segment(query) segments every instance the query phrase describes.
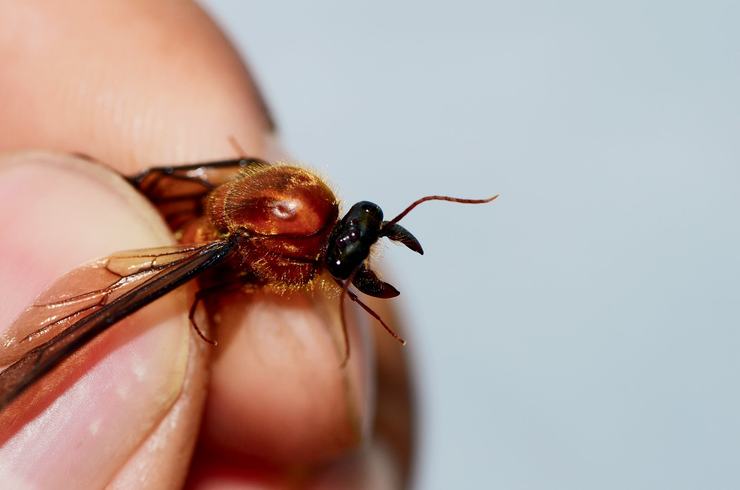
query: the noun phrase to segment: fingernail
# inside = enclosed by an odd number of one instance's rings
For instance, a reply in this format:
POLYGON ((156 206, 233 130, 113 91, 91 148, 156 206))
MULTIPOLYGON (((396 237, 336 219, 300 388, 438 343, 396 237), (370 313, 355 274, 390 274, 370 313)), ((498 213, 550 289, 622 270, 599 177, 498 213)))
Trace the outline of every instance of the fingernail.
MULTIPOLYGON (((177 292, 116 325, 85 348, 71 361, 63 364, 0 414, 0 481, 20 481, 31 487, 51 487, 59 484, 59 475, 66 475, 82 488, 103 487, 168 410, 182 389, 187 362, 189 333, 185 312, 187 306, 184 293, 177 292)), ((4 329, 43 290, 58 277, 81 264, 120 250, 168 245, 171 241, 166 228, 151 207, 114 173, 104 168, 68 156, 45 153, 26 153, 0 157, 0 195, 4 204, 0 212, 0 229, 7 230, 0 245, 0 295, 4 300, 0 323, 4 329)))

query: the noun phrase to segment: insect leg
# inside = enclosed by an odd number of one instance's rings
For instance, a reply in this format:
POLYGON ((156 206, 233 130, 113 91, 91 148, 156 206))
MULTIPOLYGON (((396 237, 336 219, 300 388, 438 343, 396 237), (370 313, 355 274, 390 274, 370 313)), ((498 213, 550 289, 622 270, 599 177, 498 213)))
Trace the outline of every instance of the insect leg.
POLYGON ((389 334, 404 346, 407 342, 389 326, 383 320, 374 310, 361 301, 357 295, 349 289, 350 284, 352 283, 357 272, 356 270, 346 281, 342 281, 335 278, 335 282, 342 288, 342 292, 340 296, 340 314, 342 325, 344 340, 345 354, 340 366, 344 367, 349 359, 350 347, 344 307, 344 301, 345 295, 349 297, 351 301, 355 302, 364 310, 379 322, 389 334))
POLYGON ((386 324, 378 314, 363 302, 359 299, 357 295, 351 291, 348 291, 347 293, 351 300, 356 303, 380 323, 389 334, 400 343, 403 345, 407 344, 405 340, 389 326, 386 324))
POLYGON ((189 310, 189 314, 188 316, 190 323, 200 338, 207 343, 216 346, 218 342, 209 338, 205 334, 199 327, 195 318, 195 314, 198 306, 203 300, 203 299, 217 290, 217 288, 208 288, 199 290, 196 292, 194 300, 189 310))
POLYGON ((227 292, 243 289, 250 282, 245 278, 241 277, 236 280, 228 281, 211 285, 200 289, 196 292, 194 300, 189 310, 189 320, 191 324, 200 338, 207 343, 216 346, 218 342, 206 336, 202 329, 198 326, 195 316, 198 305, 209 297, 227 292))

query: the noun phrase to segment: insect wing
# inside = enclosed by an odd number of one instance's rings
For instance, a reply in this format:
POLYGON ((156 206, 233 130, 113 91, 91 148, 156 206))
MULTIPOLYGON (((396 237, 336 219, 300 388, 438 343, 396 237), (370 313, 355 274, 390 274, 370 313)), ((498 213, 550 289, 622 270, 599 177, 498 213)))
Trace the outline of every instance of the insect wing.
POLYGON ((158 209, 167 222, 171 229, 176 230, 189 221, 202 215, 202 199, 214 188, 235 178, 245 169, 269 164, 261 159, 247 157, 238 159, 174 166, 163 166, 150 168, 138 174, 125 178, 140 192, 146 196, 158 209))
POLYGON ((165 247, 117 253, 69 273, 38 298, 11 326, 0 341, 0 365, 11 364, 0 375, 0 411, 42 377, 109 327, 223 260, 232 248, 232 242, 225 240, 199 245, 165 247), (84 287, 78 280, 84 277, 84 287))

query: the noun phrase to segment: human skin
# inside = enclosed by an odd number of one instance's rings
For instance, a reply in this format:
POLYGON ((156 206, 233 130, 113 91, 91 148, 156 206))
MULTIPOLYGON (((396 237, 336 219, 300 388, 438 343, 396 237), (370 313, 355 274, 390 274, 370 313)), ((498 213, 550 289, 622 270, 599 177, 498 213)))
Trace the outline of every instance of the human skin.
MULTIPOLYGON (((405 364, 399 347, 384 337, 373 339, 362 321, 351 321, 352 356, 346 369, 339 368, 337 301, 318 294, 281 297, 265 294, 232 293, 215 302, 209 312, 218 322, 212 332, 220 344, 214 348, 199 340, 188 325, 187 313, 194 287, 181 289, 112 329, 106 339, 91 346, 90 361, 66 373, 68 386, 29 413, 21 400, 0 416, 0 481, 18 486, 95 488, 100 486, 147 488, 178 487, 185 481, 191 488, 283 488, 287 485, 329 488, 392 488, 402 485, 409 465, 411 415, 405 364)), ((0 1, 0 151, 0 229, 4 230, 0 246, 0 331, 56 279, 83 263, 117 251, 175 243, 156 212, 111 171, 67 155, 75 152, 87 154, 126 175, 155 164, 205 161, 237 156, 227 138, 233 136, 250 156, 286 160, 259 95, 245 67, 217 26, 195 5, 187 2, 111 0, 100 2, 0 1), (44 153, 17 153, 29 149, 45 149, 44 153)))

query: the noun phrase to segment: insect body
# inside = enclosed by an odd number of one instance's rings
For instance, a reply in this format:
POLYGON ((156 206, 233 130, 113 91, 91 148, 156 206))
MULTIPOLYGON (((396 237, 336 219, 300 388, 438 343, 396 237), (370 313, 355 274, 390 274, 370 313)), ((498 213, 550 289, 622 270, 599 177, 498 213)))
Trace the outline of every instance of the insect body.
POLYGON ((204 216, 184 226, 182 240, 186 242, 211 242, 220 240, 231 241, 234 251, 229 258, 228 269, 239 277, 261 285, 272 284, 287 287, 299 287, 311 281, 321 269, 323 252, 339 212, 338 203, 332 192, 318 177, 301 168, 286 166, 257 166, 240 177, 218 187, 207 195, 204 204, 204 216))
MULTIPOLYGON (((357 202, 340 220, 338 201, 326 184, 312 172, 293 166, 268 164, 261 159, 244 159, 171 167, 156 167, 126 179, 153 202, 179 237, 182 245, 114 254, 88 267, 101 280, 79 291, 47 292, 21 315, 0 341, 0 366, 10 364, 0 375, 0 410, 6 406, 65 359, 120 320, 195 277, 199 277, 201 288, 191 309, 191 321, 198 302, 208 294, 233 286, 266 287, 287 290, 305 287, 325 269, 342 288, 342 300, 346 294, 382 323, 395 338, 402 340, 349 289, 350 284, 371 297, 390 298, 400 294, 394 287, 380 280, 366 264, 372 245, 383 237, 400 242, 415 252, 424 253, 417 239, 397 222, 418 204, 428 200, 443 200, 467 203, 485 203, 495 199, 470 200, 430 195, 415 202, 392 220, 384 222, 381 207, 366 201, 357 202)), ((345 329, 345 363, 350 351, 345 329)))

